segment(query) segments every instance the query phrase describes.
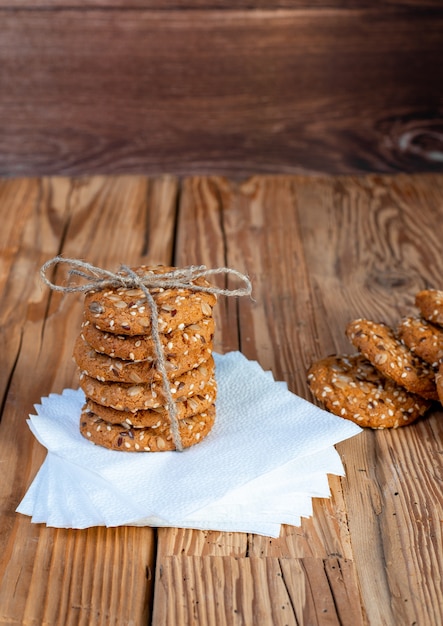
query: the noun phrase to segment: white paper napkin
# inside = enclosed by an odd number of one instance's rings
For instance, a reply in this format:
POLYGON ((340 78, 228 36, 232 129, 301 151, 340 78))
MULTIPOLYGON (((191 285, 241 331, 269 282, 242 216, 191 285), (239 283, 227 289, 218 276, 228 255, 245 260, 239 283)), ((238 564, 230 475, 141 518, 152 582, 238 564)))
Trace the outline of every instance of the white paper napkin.
POLYGON ((351 422, 337 417, 291 393, 284 382, 275 382, 270 372, 264 372, 258 363, 248 360, 238 351, 215 356, 218 389, 216 423, 208 437, 199 444, 180 452, 166 452, 150 454, 112 451, 94 445, 81 436, 78 423, 84 398, 82 390, 66 390, 60 395, 52 394, 36 406, 36 415, 31 415, 28 424, 36 438, 48 449, 47 458, 17 510, 32 517, 32 521, 45 523, 50 526, 81 528, 97 525, 114 526, 128 524, 158 525, 252 532, 277 536, 282 523, 299 524, 301 516, 311 515, 311 497, 328 497, 327 473, 342 474, 343 468, 333 445, 360 432, 360 428, 351 422))

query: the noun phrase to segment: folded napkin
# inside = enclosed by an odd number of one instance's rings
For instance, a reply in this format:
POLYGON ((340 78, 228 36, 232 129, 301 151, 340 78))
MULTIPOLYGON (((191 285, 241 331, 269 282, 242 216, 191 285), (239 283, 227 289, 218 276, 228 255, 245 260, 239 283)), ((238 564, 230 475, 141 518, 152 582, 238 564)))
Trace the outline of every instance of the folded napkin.
POLYGON ((56 527, 84 528, 89 526, 146 525, 237 531, 278 536, 281 523, 299 525, 301 516, 312 515, 311 497, 329 497, 327 474, 343 474, 343 467, 333 445, 362 431, 356 424, 332 415, 290 392, 285 383, 274 381, 272 374, 263 370, 258 363, 247 359, 238 351, 215 356, 218 389, 216 422, 210 434, 199 444, 180 452, 138 453, 109 450, 95 445, 83 438, 79 431, 79 418, 84 399, 83 391, 67 389, 60 395, 52 394, 42 400, 28 421, 31 431, 48 452, 46 459, 17 510, 32 517, 32 521, 56 527))

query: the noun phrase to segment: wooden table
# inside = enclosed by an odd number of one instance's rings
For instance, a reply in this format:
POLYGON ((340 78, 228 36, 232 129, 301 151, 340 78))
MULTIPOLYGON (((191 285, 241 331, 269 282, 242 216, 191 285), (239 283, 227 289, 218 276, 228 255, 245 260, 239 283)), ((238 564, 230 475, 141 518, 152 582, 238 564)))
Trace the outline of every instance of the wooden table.
POLYGON ((310 400, 305 371, 313 360, 331 353, 351 351, 343 330, 348 321, 361 316, 396 324, 402 315, 414 312, 414 295, 420 288, 443 286, 443 177, 438 175, 402 176, 390 177, 255 177, 240 183, 218 178, 112 177, 3 180, 0 184, 1 385, 0 464, 0 624, 14 625, 140 624, 259 625, 384 625, 435 626, 443 624, 442 559, 443 414, 437 408, 417 424, 395 431, 368 431, 337 446, 346 468, 346 478, 330 477, 332 498, 314 500, 314 515, 299 527, 284 527, 278 539, 235 533, 126 527, 79 530, 56 529, 34 524, 14 511, 46 455, 25 424, 27 416, 42 396, 79 385, 71 354, 81 315, 81 296, 64 299, 40 284, 39 267, 57 252, 115 270, 122 263, 203 263, 211 267, 227 265, 249 274, 254 284, 254 300, 220 299, 217 311, 216 351, 239 350, 288 383, 291 390, 310 400))

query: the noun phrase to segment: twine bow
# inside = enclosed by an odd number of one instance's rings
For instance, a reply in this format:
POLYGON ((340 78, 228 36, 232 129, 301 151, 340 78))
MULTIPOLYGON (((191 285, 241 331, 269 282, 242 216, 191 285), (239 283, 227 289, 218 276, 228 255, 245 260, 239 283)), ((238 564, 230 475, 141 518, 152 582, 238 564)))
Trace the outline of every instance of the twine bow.
POLYGON ((43 281, 53 290, 65 293, 86 292, 93 290, 102 290, 109 287, 139 288, 145 295, 151 314, 151 329, 156 357, 156 367, 161 376, 162 384, 174 443, 177 450, 182 451, 183 447, 180 434, 177 408, 172 395, 166 368, 166 361, 161 341, 158 326, 158 307, 150 291, 152 289, 183 289, 227 296, 243 296, 251 294, 252 286, 249 278, 236 270, 224 267, 213 269, 208 269, 204 266, 191 266, 187 268, 171 270, 162 274, 147 273, 140 276, 126 265, 121 265, 120 269, 117 274, 76 259, 67 259, 57 256, 47 261, 42 267, 40 271, 43 281), (201 277, 206 278, 221 274, 232 275, 239 279, 245 286, 235 289, 225 289, 212 286, 195 285, 193 281, 201 277), (68 277, 76 276, 87 282, 77 284, 57 285, 47 278, 47 271, 58 264, 66 264, 70 266, 68 277))

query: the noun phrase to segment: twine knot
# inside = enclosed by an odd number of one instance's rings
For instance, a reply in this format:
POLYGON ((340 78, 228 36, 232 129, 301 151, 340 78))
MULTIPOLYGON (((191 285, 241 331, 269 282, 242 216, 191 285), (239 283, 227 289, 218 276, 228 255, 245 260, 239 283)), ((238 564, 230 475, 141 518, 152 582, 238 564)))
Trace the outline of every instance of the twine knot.
POLYGON ((251 295, 252 286, 248 277, 234 269, 223 267, 208 270, 204 265, 173 269, 164 273, 159 274, 149 271, 140 274, 123 264, 116 273, 92 265, 77 259, 66 259, 60 256, 56 256, 45 263, 40 270, 41 276, 46 285, 52 289, 63 293, 86 292, 94 290, 102 290, 110 287, 139 288, 145 296, 151 313, 151 330, 156 356, 156 368, 161 376, 174 444, 178 451, 182 451, 183 447, 180 434, 177 408, 171 392, 171 388, 166 369, 166 361, 160 337, 160 332, 158 328, 158 308, 151 291, 155 289, 184 289, 209 293, 214 295, 237 296, 251 295), (242 287, 235 289, 230 289, 194 284, 196 280, 222 274, 234 276, 242 282, 242 287), (59 264, 65 264, 69 266, 68 277, 76 276, 86 282, 64 285, 57 285, 47 278, 47 271, 59 264))

